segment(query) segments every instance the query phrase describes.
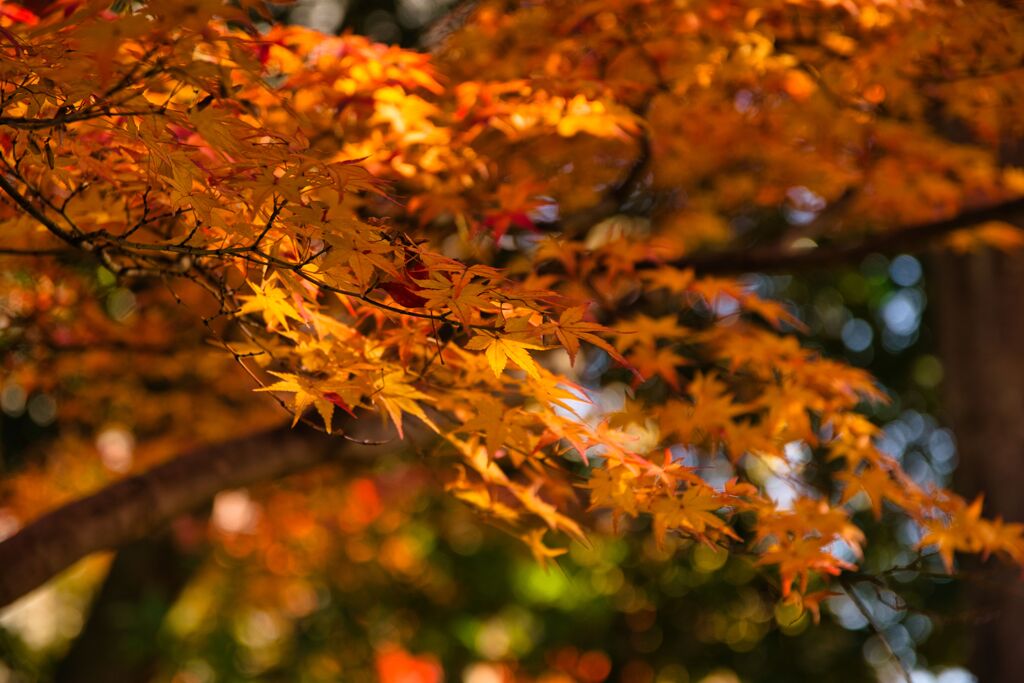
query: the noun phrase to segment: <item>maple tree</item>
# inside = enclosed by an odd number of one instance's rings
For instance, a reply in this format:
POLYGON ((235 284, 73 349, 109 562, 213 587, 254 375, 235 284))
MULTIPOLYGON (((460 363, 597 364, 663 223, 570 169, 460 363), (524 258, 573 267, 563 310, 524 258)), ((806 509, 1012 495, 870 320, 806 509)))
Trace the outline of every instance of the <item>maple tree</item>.
POLYGON ((1021 139, 1024 14, 998 1, 972 3, 970 23, 953 4, 862 0, 482 3, 430 54, 270 22, 261 2, 156 1, 134 4, 62 0, 33 8, 0 4, 0 260, 5 383, 26 395, 60 396, 45 459, 6 480, 4 509, 20 530, 0 543, 0 603, 17 598, 90 552, 122 546, 228 489, 254 484, 340 457, 366 463, 393 449, 427 462, 438 486, 522 540, 540 563, 550 562, 604 517, 618 530, 646 527, 661 547, 683 538, 751 560, 776 588, 782 605, 814 616, 870 540, 853 516, 866 504, 875 517, 896 509, 921 532, 917 547, 952 571, 957 552, 1024 563, 1024 526, 982 515, 982 501, 914 481, 884 450, 863 405, 888 399, 871 375, 802 344, 803 324, 781 303, 759 295, 736 276, 745 272, 831 265, 871 253, 942 241, 951 249, 1021 245, 1020 232, 1006 221, 1024 206, 1024 172, 1007 151, 1021 139), (765 490, 769 474, 789 481, 793 499, 782 502, 765 490), (86 456, 98 447, 107 471, 86 456))

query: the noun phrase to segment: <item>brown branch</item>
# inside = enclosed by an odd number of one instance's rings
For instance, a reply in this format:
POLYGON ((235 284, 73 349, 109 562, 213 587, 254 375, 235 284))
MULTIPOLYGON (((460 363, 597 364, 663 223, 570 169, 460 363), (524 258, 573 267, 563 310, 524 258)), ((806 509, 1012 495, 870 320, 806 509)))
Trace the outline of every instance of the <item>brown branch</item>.
POLYGON ((840 575, 839 581, 847 595, 871 627, 891 658, 898 672, 906 683, 913 683, 913 677, 902 660, 897 653, 883 630, 871 611, 848 581, 840 575))
POLYGON ((441 48, 445 39, 465 25, 479 4, 478 0, 457 0, 439 17, 433 20, 422 33, 419 42, 421 48, 430 53, 437 53, 441 48))
POLYGON ((205 447, 155 467, 147 472, 119 481, 92 495, 59 508, 31 523, 0 544, 0 607, 7 604, 40 585, 78 560, 94 552, 113 549, 146 536, 170 520, 199 507, 221 490, 245 486, 279 477, 324 461, 331 452, 356 451, 357 447, 303 428, 292 430, 279 428, 214 446, 205 447))
POLYGON ((397 448, 415 448, 437 437, 422 421, 410 420, 402 440, 390 438, 394 430, 377 419, 346 419, 333 433, 345 437, 345 442, 304 426, 293 429, 281 427, 223 443, 206 446, 155 467, 146 472, 114 483, 90 496, 68 504, 37 519, 0 544, 0 608, 42 584, 78 560, 94 552, 114 549, 142 538, 180 515, 191 512, 211 500, 218 491, 266 482, 332 460, 363 464, 379 457, 381 445, 390 444, 397 448))
POLYGON ((0 247, 0 255, 7 256, 24 256, 28 257, 39 256, 63 256, 77 253, 75 250, 66 248, 28 248, 24 249, 9 247, 0 247))
POLYGON ((89 609, 88 619, 66 653, 55 666, 51 683, 91 683, 102 679, 121 683, 147 683, 154 679, 160 659, 160 632, 167 614, 199 567, 207 549, 204 537, 197 541, 188 540, 188 533, 181 533, 182 527, 205 526, 206 510, 195 515, 187 515, 174 520, 170 528, 126 545, 119 550, 89 609))
POLYGON ((81 240, 75 235, 65 230, 59 226, 35 206, 10 183, 1 171, 0 174, 0 188, 19 207, 58 238, 76 247, 81 247, 81 240))
POLYGON ((990 221, 1002 221, 1024 226, 1024 197, 984 208, 966 211, 948 219, 891 229, 854 242, 842 242, 814 248, 794 249, 777 246, 696 254, 666 263, 654 261, 642 261, 637 264, 638 270, 649 270, 668 265, 683 269, 691 268, 701 274, 736 274, 750 272, 768 272, 808 270, 853 263, 873 253, 893 253, 899 251, 918 251, 955 231, 990 221))
POLYGON ((128 110, 120 111, 101 109, 99 110, 88 110, 45 118, 13 117, 0 117, 0 125, 23 130, 39 130, 58 127, 72 123, 94 120, 103 117, 132 116, 156 116, 165 113, 162 109, 146 110, 128 110))
MULTIPOLYGON (((272 265, 283 270, 288 270, 321 289, 357 299, 375 307, 400 315, 445 323, 449 314, 424 313, 397 307, 375 299, 364 293, 332 286, 308 274, 304 269, 310 260, 294 263, 277 258, 259 249, 258 244, 277 218, 284 204, 276 205, 266 228, 255 243, 230 247, 212 248, 195 247, 184 244, 157 244, 129 241, 123 236, 112 235, 104 230, 86 233, 80 231, 68 232, 59 226, 20 192, 0 172, 0 189, 25 212, 61 240, 97 257, 104 266, 117 276, 132 277, 187 276, 189 262, 179 261, 177 269, 157 268, 122 267, 115 263, 110 251, 112 247, 124 252, 129 250, 199 257, 234 257, 262 266, 272 265)), ((475 329, 492 329, 486 325, 469 325, 475 329)), ((14 250, 7 250, 7 255, 15 255, 14 250)))

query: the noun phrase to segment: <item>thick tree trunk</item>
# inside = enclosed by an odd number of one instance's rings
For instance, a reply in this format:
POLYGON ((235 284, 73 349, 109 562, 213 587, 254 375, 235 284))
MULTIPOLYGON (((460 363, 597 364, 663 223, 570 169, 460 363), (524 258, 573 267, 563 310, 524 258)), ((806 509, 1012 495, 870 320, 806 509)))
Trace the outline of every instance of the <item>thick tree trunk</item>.
MULTIPOLYGON (((109 572, 92 603, 85 626, 55 670, 52 683, 91 683, 104 680, 122 683, 146 683, 152 679, 160 660, 160 631, 167 613, 198 566, 206 546, 205 542, 185 541, 172 528, 128 544, 117 553, 109 572)), ((205 527, 206 515, 181 517, 176 523, 205 527)))
MULTIPOLYGON (((956 487, 967 496, 985 493, 985 513, 1024 522, 1024 252, 1010 254, 985 251, 968 255, 942 254, 933 258, 931 278, 940 354, 945 368, 944 395, 945 416, 957 436, 960 459, 956 487)), ((970 581, 971 612, 975 615, 971 668, 983 683, 1015 683, 1024 679, 1024 588, 1018 572, 992 567, 977 581, 970 581)))

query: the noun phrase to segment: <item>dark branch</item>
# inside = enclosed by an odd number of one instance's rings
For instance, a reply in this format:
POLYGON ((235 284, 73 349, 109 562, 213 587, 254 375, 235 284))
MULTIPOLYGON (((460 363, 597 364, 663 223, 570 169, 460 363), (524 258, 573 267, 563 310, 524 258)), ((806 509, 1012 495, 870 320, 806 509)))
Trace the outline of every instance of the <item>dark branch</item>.
POLYGON ((60 227, 35 206, 8 181, 4 174, 0 172, 0 189, 8 196, 25 212, 63 241, 75 246, 80 246, 80 241, 76 236, 60 227))
POLYGON ((639 270, 648 270, 668 265, 683 269, 691 268, 702 274, 736 274, 748 272, 764 272, 814 269, 853 263, 873 253, 892 253, 900 251, 919 251, 955 231, 990 221, 1005 221, 1019 226, 1024 225, 1024 197, 981 209, 966 211, 948 219, 887 230, 854 242, 842 242, 809 249, 793 249, 778 246, 697 254, 669 262, 642 261, 636 265, 639 270))
POLYGON ((35 249, 29 248, 24 249, 5 247, 0 247, 0 255, 9 256, 56 256, 69 255, 77 253, 75 250, 64 248, 39 248, 35 249))
POLYGON ((115 680, 119 683, 147 683, 154 678, 160 655, 160 631, 167 614, 198 567, 204 554, 205 544, 183 542, 185 534, 175 533, 176 529, 186 525, 205 525, 205 514, 176 519, 171 528, 129 544, 119 550, 102 585, 94 598, 84 627, 54 671, 53 683, 89 683, 99 680, 115 680))
POLYGON ((57 509, 31 523, 0 544, 0 608, 42 584, 78 560, 94 552, 115 549, 147 536, 172 520, 209 502, 218 491, 270 481, 327 461, 338 460, 353 465, 379 458, 383 443, 410 449, 434 439, 436 434, 423 423, 412 419, 401 442, 389 437, 394 432, 378 420, 347 419, 333 432, 347 440, 336 439, 310 428, 277 428, 220 444, 208 445, 155 467, 146 472, 114 483, 94 494, 57 509))
MULTIPOLYGON (((166 262, 150 268, 122 266, 115 262, 112 252, 124 254, 132 251, 195 257, 237 258, 262 266, 270 266, 294 272, 299 277, 324 290, 354 298, 381 309, 401 315, 443 323, 447 321, 447 313, 420 312, 391 305, 373 298, 366 293, 349 290, 330 285, 312 276, 304 270, 312 259, 290 262, 275 257, 260 249, 258 244, 269 231, 284 205, 283 201, 276 204, 266 226, 255 242, 251 244, 217 248, 201 248, 187 245, 188 237, 179 244, 158 244, 130 241, 125 237, 135 231, 134 228, 124 235, 113 235, 104 230, 86 233, 77 230, 70 232, 60 227, 0 173, 0 189, 20 208, 58 238, 97 257, 104 266, 117 276, 136 277, 188 276, 188 272, 193 263, 183 259, 168 267, 166 262)), ((474 328, 491 329, 485 325, 470 325, 474 328)))
POLYGON ((156 116, 164 113, 161 109, 145 110, 129 110, 119 111, 104 109, 92 109, 69 114, 43 118, 15 117, 0 117, 0 125, 23 130, 39 130, 58 127, 72 123, 87 121, 105 117, 130 116, 156 116))
POLYGON ((40 585, 78 560, 94 552, 112 549, 142 538, 173 518, 196 509, 223 489, 240 487, 279 477, 324 461, 333 447, 338 452, 355 447, 305 429, 277 429, 226 443, 203 448, 160 465, 147 472, 122 480, 92 495, 57 509, 30 524, 0 544, 0 606, 7 604, 40 585))

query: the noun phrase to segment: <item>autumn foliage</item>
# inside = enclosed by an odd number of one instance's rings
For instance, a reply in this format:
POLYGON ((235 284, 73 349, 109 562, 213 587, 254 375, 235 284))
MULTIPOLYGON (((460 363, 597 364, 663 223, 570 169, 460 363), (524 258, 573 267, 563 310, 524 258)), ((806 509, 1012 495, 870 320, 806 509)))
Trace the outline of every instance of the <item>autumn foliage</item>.
MULTIPOLYGON (((160 0, 133 4, 60 0, 35 13, 7 2, 0 8, 0 318, 4 373, 23 388, 61 393, 58 444, 49 465, 20 473, 6 504, 23 525, 63 500, 100 486, 103 478, 73 462, 94 431, 113 422, 132 427, 145 465, 172 458, 182 449, 273 426, 284 415, 342 438, 364 421, 386 421, 380 450, 403 439, 429 463, 448 492, 523 540, 541 563, 560 555, 567 540, 585 538, 596 516, 609 515, 619 530, 647 528, 659 542, 677 535, 752 558, 785 598, 815 612, 835 577, 855 568, 867 539, 855 510, 897 510, 920 529, 919 547, 952 567, 957 552, 1024 562, 1024 528, 982 515, 982 502, 916 483, 877 444, 879 429, 859 409, 887 399, 870 375, 801 344, 802 324, 780 303, 760 296, 738 278, 753 256, 768 268, 906 234, 973 243, 1020 243, 1010 225, 957 218, 1020 201, 1024 171, 1005 163, 1006 145, 1022 136, 1024 16, 1004 2, 972 2, 970 24, 955 3, 801 0, 484 2, 430 54, 268 22, 262 3, 160 0), (788 480, 796 493, 784 504, 765 493, 766 472, 788 480), (73 484, 54 484, 57 469, 72 473, 73 484)), ((397 650, 380 656, 382 671, 407 655, 397 650)))

